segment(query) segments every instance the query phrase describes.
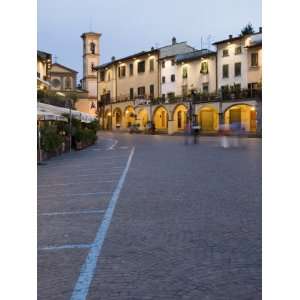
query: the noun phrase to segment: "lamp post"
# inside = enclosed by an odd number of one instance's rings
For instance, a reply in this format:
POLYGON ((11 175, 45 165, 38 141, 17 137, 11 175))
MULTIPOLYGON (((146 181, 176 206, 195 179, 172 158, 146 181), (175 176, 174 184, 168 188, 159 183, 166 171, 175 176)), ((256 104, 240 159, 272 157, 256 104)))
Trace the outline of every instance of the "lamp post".
MULTIPOLYGON (((70 141, 69 152, 71 152, 72 148, 72 113, 73 99, 69 98, 66 100, 68 100, 69 106, 69 137, 70 141)), ((66 95, 64 93, 60 92, 56 92, 56 95, 62 96, 62 97, 66 98, 66 95)))
POLYGON ((70 139, 69 152, 73 151, 72 150, 72 106, 73 102, 72 99, 69 99, 69 141, 70 139))

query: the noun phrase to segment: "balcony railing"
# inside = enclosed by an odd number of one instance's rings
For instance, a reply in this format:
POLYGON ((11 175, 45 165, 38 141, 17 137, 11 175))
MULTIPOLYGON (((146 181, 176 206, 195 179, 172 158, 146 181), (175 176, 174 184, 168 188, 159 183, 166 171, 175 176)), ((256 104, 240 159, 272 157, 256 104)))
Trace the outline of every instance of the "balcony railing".
POLYGON ((171 104, 178 103, 194 101, 192 102, 197 103, 217 102, 221 101, 225 102, 232 101, 239 101, 245 99, 254 99, 258 100, 262 98, 261 89, 242 89, 244 90, 226 91, 220 91, 217 93, 199 93, 184 95, 168 97, 165 98, 161 97, 152 98, 154 97, 147 95, 141 96, 135 95, 131 97, 127 95, 122 95, 115 98, 109 96, 109 94, 100 96, 102 105, 106 105, 114 103, 133 101, 135 105, 142 104, 150 104, 154 105, 161 104, 171 104))

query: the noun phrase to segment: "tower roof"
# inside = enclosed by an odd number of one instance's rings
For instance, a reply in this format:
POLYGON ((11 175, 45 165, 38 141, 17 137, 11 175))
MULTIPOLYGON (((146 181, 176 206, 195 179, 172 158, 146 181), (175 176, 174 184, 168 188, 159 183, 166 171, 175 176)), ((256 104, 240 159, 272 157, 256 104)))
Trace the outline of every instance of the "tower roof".
POLYGON ((81 37, 81 38, 85 38, 87 36, 95 36, 100 37, 101 35, 101 33, 91 32, 86 32, 82 34, 81 37))

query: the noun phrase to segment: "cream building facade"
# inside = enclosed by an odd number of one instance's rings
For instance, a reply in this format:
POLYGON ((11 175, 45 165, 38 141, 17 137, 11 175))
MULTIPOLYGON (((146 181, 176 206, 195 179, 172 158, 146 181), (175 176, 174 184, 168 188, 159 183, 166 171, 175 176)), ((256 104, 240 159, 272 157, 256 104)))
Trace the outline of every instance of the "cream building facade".
POLYGON ((51 69, 50 74, 51 86, 51 90, 64 92, 65 91, 74 91, 76 88, 77 74, 78 72, 70 68, 58 63, 53 63, 51 69))
POLYGON ((249 89, 248 85, 261 83, 261 59, 262 37, 261 29, 257 33, 234 37, 230 34, 228 39, 214 43, 217 49, 217 67, 218 89, 229 89, 231 86, 239 89, 249 89))
POLYGON ((127 130, 133 124, 138 125, 141 130, 145 130, 149 121, 155 125, 156 131, 173 134, 183 131, 188 121, 200 125, 202 132, 217 133, 222 124, 227 130, 235 123, 241 124, 248 134, 260 134, 261 130, 259 124, 261 117, 261 32, 255 34, 226 39, 215 43, 217 50, 213 51, 205 49, 197 50, 185 44, 181 45, 172 53, 162 55, 164 47, 134 54, 125 58, 117 59, 113 58, 111 62, 96 67, 98 74, 98 100, 101 106, 100 123, 104 129, 119 130, 127 130), (224 89, 227 85, 230 93, 224 93, 224 89), (142 68, 135 65, 142 61, 142 68), (143 69, 143 76, 136 70, 143 69), (154 61, 151 68, 150 61, 153 57, 154 61), (234 86, 233 90, 228 87, 234 86), (228 65, 224 69, 223 65, 228 65))
POLYGON ((49 89, 50 85, 50 71, 52 63, 52 55, 49 53, 42 51, 37 50, 37 88, 38 90, 43 89, 49 89))
POLYGON ((159 54, 157 50, 153 49, 149 51, 144 51, 117 60, 113 58, 111 62, 97 67, 98 73, 98 87, 99 99, 102 100, 106 99, 113 102, 137 99, 152 99, 158 97, 159 93, 159 66, 158 62, 159 54))
POLYGON ((176 75, 177 79, 176 86, 176 95, 179 96, 190 95, 192 90, 197 93, 216 93, 216 52, 205 49, 200 50, 189 53, 176 56, 176 75))

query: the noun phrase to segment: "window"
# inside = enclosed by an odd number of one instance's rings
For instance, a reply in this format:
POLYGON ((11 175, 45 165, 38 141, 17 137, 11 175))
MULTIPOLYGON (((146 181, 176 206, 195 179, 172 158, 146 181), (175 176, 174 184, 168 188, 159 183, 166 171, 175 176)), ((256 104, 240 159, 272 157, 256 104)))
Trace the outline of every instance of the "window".
POLYGON ((101 71, 100 74, 100 81, 105 81, 105 71, 101 71))
POLYGON ((183 67, 182 72, 182 78, 187 78, 188 76, 188 74, 187 67, 183 67))
POLYGON ((165 94, 162 94, 162 99, 165 100, 165 94))
POLYGON ((132 88, 130 88, 130 100, 133 100, 134 98, 134 89, 132 88))
POLYGON ((67 89, 71 89, 71 81, 70 77, 67 77, 65 81, 65 88, 67 89))
POLYGON ((165 76, 162 76, 162 83, 165 83, 165 76))
POLYGON ((175 82, 175 74, 172 74, 171 77, 171 82, 175 82))
POLYGON ((242 53, 242 48, 243 47, 239 46, 235 48, 235 55, 238 55, 242 53))
POLYGON ((130 63, 129 66, 129 75, 132 76, 133 74, 133 63, 130 63))
POLYGON ((206 62, 202 62, 201 65, 200 73, 203 74, 208 74, 208 62, 204 61, 206 62))
POLYGON ((168 99, 172 100, 173 98, 174 100, 175 94, 174 92, 173 92, 169 92, 167 95, 168 99))
POLYGON ((188 86, 187 85, 183 85, 182 88, 182 94, 183 96, 187 96, 188 90, 188 86))
POLYGON ((258 54, 257 52, 255 53, 251 53, 251 67, 257 67, 258 65, 258 54))
POLYGON ((223 52, 223 57, 229 56, 229 52, 228 49, 224 49, 223 52))
POLYGON ((110 73, 109 71, 107 75, 108 80, 109 82, 111 78, 110 77, 110 73))
POLYGON ((126 66, 120 66, 119 69, 119 78, 122 78, 126 76, 126 66))
POLYGON ((91 66, 91 72, 94 72, 94 63, 92 61, 91 66))
POLYGON ((96 47, 95 43, 91 42, 90 45, 90 50, 92 54, 95 54, 95 45, 96 47))
POLYGON ((151 73, 153 70, 154 72, 154 59, 152 59, 149 61, 150 67, 151 68, 149 68, 151 73))
POLYGON ((56 78, 52 80, 52 83, 53 87, 58 88, 60 85, 60 80, 56 78))
POLYGON ((174 66, 175 64, 175 60, 173 58, 171 61, 171 65, 174 66))
POLYGON ((162 68, 165 68, 165 61, 162 61, 162 68))
POLYGON ((235 76, 238 77, 236 76, 241 76, 241 63, 239 62, 240 63, 235 63, 234 67, 235 69, 235 76))
POLYGON ((145 72, 145 61, 142 61, 138 63, 138 73, 142 73, 145 72))
POLYGON ((138 96, 140 97, 144 97, 145 95, 145 87, 144 86, 142 87, 138 87, 138 96))
POLYGON ((150 98, 153 99, 154 95, 154 86, 152 83, 150 86, 150 98))
POLYGON ((223 65, 222 69, 223 73, 222 71, 223 74, 223 78, 228 78, 229 76, 229 65, 227 64, 225 65, 223 65))
POLYGON ((202 85, 202 89, 203 93, 208 94, 209 92, 209 84, 207 83, 203 83, 202 85))
POLYGON ((40 78, 40 74, 41 73, 37 72, 37 77, 40 78))

